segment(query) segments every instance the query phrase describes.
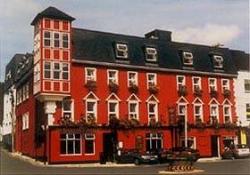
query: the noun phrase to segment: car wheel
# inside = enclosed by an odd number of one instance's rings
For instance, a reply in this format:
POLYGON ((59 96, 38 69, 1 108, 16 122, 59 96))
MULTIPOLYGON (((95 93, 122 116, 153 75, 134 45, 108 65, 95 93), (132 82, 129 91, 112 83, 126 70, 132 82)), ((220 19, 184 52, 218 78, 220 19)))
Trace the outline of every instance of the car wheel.
POLYGON ((135 159, 134 162, 135 165, 140 165, 140 163, 139 159, 135 159))

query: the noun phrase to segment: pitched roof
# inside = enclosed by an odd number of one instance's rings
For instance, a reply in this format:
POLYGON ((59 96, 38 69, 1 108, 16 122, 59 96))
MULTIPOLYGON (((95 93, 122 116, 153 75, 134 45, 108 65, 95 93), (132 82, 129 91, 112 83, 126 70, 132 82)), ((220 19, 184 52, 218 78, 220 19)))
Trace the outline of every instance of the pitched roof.
POLYGON ((63 12, 54 7, 49 7, 47 8, 41 12, 36 15, 36 16, 31 23, 31 25, 33 25, 40 19, 44 17, 58 19, 67 20, 72 21, 76 19, 63 12))
POLYGON ((230 50, 232 55, 232 60, 233 58, 234 63, 236 66, 238 71, 250 71, 250 57, 249 53, 245 53, 244 51, 234 50, 230 50))
POLYGON ((89 61, 103 63, 119 63, 127 65, 145 67, 159 68, 168 69, 186 70, 186 67, 183 66, 181 56, 181 51, 192 51, 194 59, 194 63, 193 68, 187 70, 190 72, 198 71, 210 73, 213 72, 215 73, 219 71, 214 69, 211 59, 211 54, 218 54, 223 56, 224 60, 224 69, 220 72, 226 74, 231 74, 236 75, 237 71, 233 63, 229 49, 225 48, 218 48, 201 45, 174 42, 167 39, 154 39, 132 36, 94 31, 83 29, 73 28, 73 59, 79 62, 84 61, 89 61), (128 46, 128 61, 119 61, 116 57, 114 47, 116 43, 126 43, 128 46), (157 48, 158 60, 157 64, 150 64, 145 61, 145 46, 153 47, 157 48))

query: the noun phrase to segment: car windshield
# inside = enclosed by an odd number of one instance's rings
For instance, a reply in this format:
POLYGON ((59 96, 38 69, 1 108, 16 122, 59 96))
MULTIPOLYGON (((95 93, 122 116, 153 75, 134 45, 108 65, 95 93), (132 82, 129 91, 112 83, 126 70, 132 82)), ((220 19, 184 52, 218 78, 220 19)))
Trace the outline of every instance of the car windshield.
POLYGON ((237 145, 238 148, 248 148, 247 145, 237 145))

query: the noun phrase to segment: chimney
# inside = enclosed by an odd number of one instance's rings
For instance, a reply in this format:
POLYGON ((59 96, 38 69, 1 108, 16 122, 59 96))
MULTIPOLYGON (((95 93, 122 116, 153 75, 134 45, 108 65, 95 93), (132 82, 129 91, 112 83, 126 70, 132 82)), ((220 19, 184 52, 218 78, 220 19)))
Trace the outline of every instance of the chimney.
POLYGON ((171 41, 171 33, 173 32, 161 30, 156 29, 150 32, 145 34, 145 38, 152 39, 156 39, 168 41, 171 41))

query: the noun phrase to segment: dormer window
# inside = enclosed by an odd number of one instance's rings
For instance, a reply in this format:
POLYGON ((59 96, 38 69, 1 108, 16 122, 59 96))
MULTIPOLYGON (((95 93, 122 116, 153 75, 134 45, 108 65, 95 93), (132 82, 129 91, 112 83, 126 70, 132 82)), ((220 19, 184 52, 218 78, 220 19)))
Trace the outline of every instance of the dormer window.
POLYGON ((156 62, 157 60, 157 52, 156 48, 148 47, 146 49, 146 61, 151 62, 156 62))
POLYGON ((183 63, 185 65, 192 66, 193 64, 193 54, 190 52, 184 52, 182 53, 183 63))
POLYGON ((128 58, 128 46, 125 44, 116 44, 116 57, 119 58, 128 58))
POLYGON ((223 68, 223 60, 224 60, 222 56, 217 55, 213 55, 213 62, 214 68, 218 68, 219 69, 223 68))

